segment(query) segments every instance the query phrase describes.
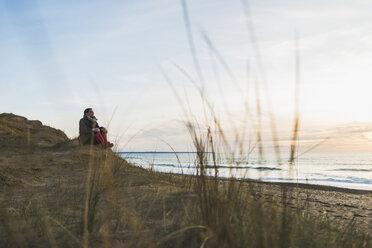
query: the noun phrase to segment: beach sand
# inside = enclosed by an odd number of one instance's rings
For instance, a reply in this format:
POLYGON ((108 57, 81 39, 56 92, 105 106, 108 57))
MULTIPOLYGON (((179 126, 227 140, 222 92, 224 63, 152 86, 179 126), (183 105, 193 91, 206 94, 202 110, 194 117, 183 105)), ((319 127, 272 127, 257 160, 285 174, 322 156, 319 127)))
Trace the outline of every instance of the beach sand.
POLYGON ((314 216, 321 217, 328 217, 332 222, 342 224, 344 225, 353 224, 355 229, 356 228, 372 234, 372 191, 362 190, 358 190, 318 185, 299 184, 297 185, 293 183, 277 183, 259 182, 260 193, 266 198, 276 197, 279 203, 282 197, 280 193, 283 187, 287 187, 290 191, 290 205, 293 209, 297 205, 306 202, 307 206, 306 207, 314 216))

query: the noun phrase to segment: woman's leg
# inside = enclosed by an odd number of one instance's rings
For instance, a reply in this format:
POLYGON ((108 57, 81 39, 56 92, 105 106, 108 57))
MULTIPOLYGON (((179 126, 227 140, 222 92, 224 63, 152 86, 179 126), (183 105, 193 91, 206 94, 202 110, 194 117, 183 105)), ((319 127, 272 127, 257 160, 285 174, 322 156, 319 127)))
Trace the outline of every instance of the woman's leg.
POLYGON ((102 136, 104 139, 105 143, 107 147, 113 147, 113 144, 107 140, 107 136, 105 132, 101 132, 102 136))
POLYGON ((96 134, 95 132, 95 137, 99 144, 100 144, 104 147, 106 147, 107 141, 107 139, 105 135, 103 137, 102 133, 98 132, 96 134))
POLYGON ((107 138, 106 133, 102 132, 101 133, 101 134, 105 142, 106 145, 107 143, 107 138))

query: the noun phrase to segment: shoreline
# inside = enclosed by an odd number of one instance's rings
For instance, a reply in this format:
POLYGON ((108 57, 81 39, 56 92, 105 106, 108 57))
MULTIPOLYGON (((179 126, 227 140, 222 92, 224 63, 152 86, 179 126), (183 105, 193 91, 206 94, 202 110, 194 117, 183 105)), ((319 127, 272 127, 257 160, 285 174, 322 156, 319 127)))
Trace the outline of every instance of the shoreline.
POLYGON ((357 194, 371 194, 372 196, 372 190, 353 189, 349 188, 325 185, 311 184, 298 183, 282 182, 274 182, 257 180, 249 179, 243 179, 248 181, 252 180, 256 182, 256 183, 272 185, 284 186, 293 187, 297 187, 297 186, 302 189, 318 190, 327 191, 333 191, 342 193, 357 194))
MULTIPOLYGON (((232 176, 240 180, 255 180, 267 183, 275 183, 287 185, 294 184, 302 187, 319 188, 323 187, 326 190, 333 190, 347 192, 372 192, 372 172, 370 168, 364 160, 371 156, 363 156, 361 161, 354 162, 351 160, 352 156, 341 157, 342 163, 338 161, 339 157, 326 157, 318 156, 306 158, 298 161, 299 165, 296 168, 296 173, 287 163, 280 166, 268 155, 268 158, 262 163, 257 164, 256 158, 251 159, 251 162, 230 162, 224 159, 217 161, 218 175, 221 178, 229 178, 232 176), (318 166, 324 164, 324 168, 318 166)), ((115 153, 132 163, 143 168, 148 168, 152 167, 152 170, 163 173, 195 175, 196 171, 196 165, 194 164, 195 152, 177 152, 177 154, 184 154, 176 157, 168 154, 175 154, 175 152, 120 152, 115 152, 115 153)), ((208 168, 205 174, 214 176, 213 162, 209 161, 208 168)))
MULTIPOLYGON (((344 193, 357 194, 372 194, 372 190, 364 189, 355 189, 336 186, 316 184, 305 183, 287 182, 267 181, 255 179, 243 178, 233 178, 239 181, 250 183, 254 183, 280 186, 284 186, 293 188, 298 187, 302 189, 319 190, 328 191, 332 191, 344 193)), ((185 176, 196 177, 196 175, 192 174, 173 173, 169 172, 164 172, 153 170, 152 171, 154 172, 169 175, 185 176)), ((140 168, 147 170, 151 170, 140 166, 133 163, 127 163, 132 166, 140 168)), ((219 177, 220 180, 227 181, 231 180, 232 178, 223 177, 219 177)), ((212 178, 214 177, 212 176, 207 176, 212 178)))

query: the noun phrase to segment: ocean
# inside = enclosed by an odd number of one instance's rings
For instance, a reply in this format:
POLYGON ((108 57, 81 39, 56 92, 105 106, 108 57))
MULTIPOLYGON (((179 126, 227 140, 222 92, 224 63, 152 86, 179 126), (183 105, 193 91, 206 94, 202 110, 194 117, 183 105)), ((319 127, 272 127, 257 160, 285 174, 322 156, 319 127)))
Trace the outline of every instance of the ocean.
MULTIPOLYGON (((257 155, 251 155, 248 157, 236 157, 225 154, 218 154, 218 159, 216 165, 218 172, 218 176, 227 178, 231 177, 253 179, 259 179, 264 181, 277 182, 293 182, 340 187, 353 189, 372 190, 372 153, 357 153, 353 152, 343 153, 318 153, 312 152, 301 156, 297 158, 295 165, 291 167, 288 162, 278 165, 275 154, 265 154, 264 159, 259 159, 257 155)), ((160 172, 183 174, 195 174, 197 169, 196 164, 196 153, 178 152, 180 153, 166 152, 119 152, 120 155, 129 162, 144 168, 160 172)), ((215 175, 214 164, 210 163, 207 170, 208 175, 215 175)), ((286 161, 284 155, 282 161, 286 161)), ((210 159, 213 156, 209 154, 210 159)))

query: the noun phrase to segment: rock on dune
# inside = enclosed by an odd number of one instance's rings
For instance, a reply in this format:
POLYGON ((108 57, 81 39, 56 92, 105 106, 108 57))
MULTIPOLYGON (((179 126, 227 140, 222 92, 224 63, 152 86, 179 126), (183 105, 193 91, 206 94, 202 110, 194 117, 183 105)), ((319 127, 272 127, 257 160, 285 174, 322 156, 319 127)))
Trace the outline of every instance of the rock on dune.
POLYGON ((43 147, 52 146, 58 143, 64 142, 69 140, 65 133, 63 131, 47 126, 43 125, 40 121, 36 120, 28 120, 27 118, 9 113, 2 113, 0 116, 0 141, 1 139, 0 147, 11 147, 34 146, 43 147))

